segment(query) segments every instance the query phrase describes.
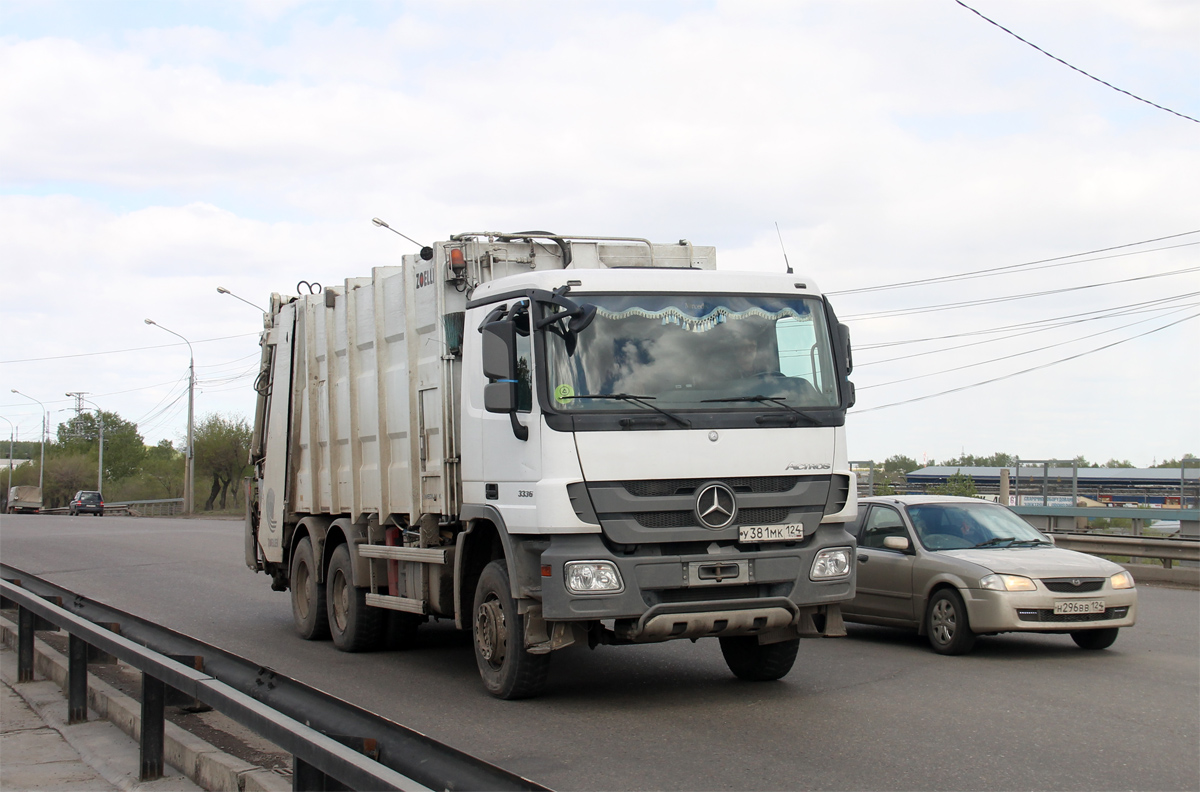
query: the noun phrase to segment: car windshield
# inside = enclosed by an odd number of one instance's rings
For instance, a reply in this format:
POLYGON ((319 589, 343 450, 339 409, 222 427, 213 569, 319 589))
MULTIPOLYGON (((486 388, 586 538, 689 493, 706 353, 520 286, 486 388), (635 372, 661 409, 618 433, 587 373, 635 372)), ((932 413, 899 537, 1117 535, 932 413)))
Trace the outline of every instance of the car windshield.
POLYGON ((959 549, 977 547, 991 548, 1018 545, 1040 544, 1047 541, 1044 536, 1014 513, 1000 506, 984 502, 974 503, 933 503, 908 506, 907 511, 920 540, 928 550, 959 549))
POLYGON ((584 299, 598 308, 596 317, 577 337, 577 346, 569 353, 569 344, 559 335, 547 334, 549 386, 555 408, 567 411, 630 410, 630 400, 615 395, 653 399, 656 407, 664 409, 742 410, 829 409, 840 403, 824 311, 818 298, 714 295, 589 295, 584 299))

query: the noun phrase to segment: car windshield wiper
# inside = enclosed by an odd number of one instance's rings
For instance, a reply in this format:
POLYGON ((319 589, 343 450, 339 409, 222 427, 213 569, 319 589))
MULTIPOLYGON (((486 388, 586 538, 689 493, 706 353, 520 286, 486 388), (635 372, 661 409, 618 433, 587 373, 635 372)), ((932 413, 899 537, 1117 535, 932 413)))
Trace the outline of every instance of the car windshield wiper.
POLYGON ((675 421, 684 427, 691 428, 690 422, 678 416, 672 414, 647 402, 657 398, 652 396, 636 395, 621 393, 613 394, 592 394, 567 396, 568 399, 608 399, 625 401, 649 408, 675 421))
POLYGON ((1003 542, 1009 543, 1009 547, 1015 541, 1013 537, 996 537, 973 546, 975 548, 979 548, 996 546, 1003 542))
POLYGON ((702 403, 725 402, 742 402, 771 403, 783 408, 815 425, 819 423, 815 418, 787 404, 783 397, 770 397, 763 395, 756 395, 752 396, 745 396, 708 399, 701 400, 702 403))
POLYGON ((1015 540, 1010 543, 1009 547, 1018 546, 1026 546, 1049 545, 1054 544, 1042 539, 1027 539, 1023 540, 1015 540))

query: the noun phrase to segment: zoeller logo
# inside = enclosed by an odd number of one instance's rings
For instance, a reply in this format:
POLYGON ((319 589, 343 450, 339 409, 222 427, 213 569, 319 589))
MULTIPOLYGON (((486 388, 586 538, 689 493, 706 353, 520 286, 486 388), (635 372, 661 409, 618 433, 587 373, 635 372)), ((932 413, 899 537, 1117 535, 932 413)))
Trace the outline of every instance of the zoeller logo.
POLYGON ((702 526, 714 530, 724 528, 732 524, 737 512, 736 500, 733 491, 726 485, 720 482, 713 482, 702 486, 697 497, 695 511, 696 515, 702 526))
POLYGON ((827 470, 831 468, 831 465, 827 463, 789 463, 784 470, 827 470))

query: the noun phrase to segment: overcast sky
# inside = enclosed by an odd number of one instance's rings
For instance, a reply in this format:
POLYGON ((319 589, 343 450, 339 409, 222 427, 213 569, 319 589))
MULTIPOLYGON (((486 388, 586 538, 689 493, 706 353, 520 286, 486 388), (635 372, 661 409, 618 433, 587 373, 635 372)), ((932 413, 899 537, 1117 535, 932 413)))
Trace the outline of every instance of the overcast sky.
MULTIPOLYGON (((823 0, 780 2, 157 2, 0 0, 0 414, 17 425, 19 439, 36 439, 42 409, 10 388, 45 402, 52 427, 71 416, 72 390, 138 424, 147 443, 185 437, 188 348, 145 317, 191 340, 199 378, 195 412, 252 417, 259 313, 216 287, 265 306, 271 292, 294 293, 299 279, 333 284, 397 260, 415 248, 369 221, 377 215, 415 239, 431 242, 464 230, 534 228, 716 245, 720 269, 783 270, 778 227, 792 265, 828 292, 855 340, 858 405, 846 424, 852 460, 881 459, 900 452, 921 461, 1002 451, 1028 458, 1128 459, 1141 466, 1200 450, 1200 124, 1120 93, 1049 58, 952 0, 823 0), (1004 267, 1004 274, 878 291, 854 290, 1004 267)), ((1185 0, 968 0, 971 7, 1076 68, 1169 110, 1200 119, 1200 3, 1185 0)))

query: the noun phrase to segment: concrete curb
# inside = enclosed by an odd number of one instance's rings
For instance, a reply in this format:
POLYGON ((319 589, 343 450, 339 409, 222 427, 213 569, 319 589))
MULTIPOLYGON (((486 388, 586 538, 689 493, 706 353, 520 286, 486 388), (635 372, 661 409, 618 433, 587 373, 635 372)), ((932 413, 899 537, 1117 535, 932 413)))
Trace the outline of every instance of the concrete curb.
MULTIPOLYGON (((289 792, 292 788, 290 780, 225 753, 209 743, 168 721, 165 725, 164 740, 164 761, 182 773, 194 783, 210 792, 289 792)), ((140 703, 90 673, 88 677, 88 705, 98 716, 109 721, 134 740, 140 740, 140 703)), ((54 683, 66 694, 69 663, 65 657, 39 639, 35 641, 35 671, 54 683)), ((17 627, 0 616, 0 639, 15 652, 17 647, 17 627)))

